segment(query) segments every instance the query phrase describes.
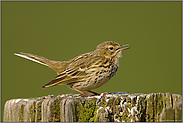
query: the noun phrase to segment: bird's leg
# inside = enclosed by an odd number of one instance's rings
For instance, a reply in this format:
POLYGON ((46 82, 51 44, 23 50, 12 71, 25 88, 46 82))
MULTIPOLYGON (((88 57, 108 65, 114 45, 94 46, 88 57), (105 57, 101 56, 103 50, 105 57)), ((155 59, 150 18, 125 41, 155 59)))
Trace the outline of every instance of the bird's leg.
POLYGON ((101 95, 97 93, 92 91, 88 90, 88 92, 93 93, 95 95, 101 95))
POLYGON ((77 89, 75 89, 75 90, 88 97, 92 97, 91 96, 77 89))

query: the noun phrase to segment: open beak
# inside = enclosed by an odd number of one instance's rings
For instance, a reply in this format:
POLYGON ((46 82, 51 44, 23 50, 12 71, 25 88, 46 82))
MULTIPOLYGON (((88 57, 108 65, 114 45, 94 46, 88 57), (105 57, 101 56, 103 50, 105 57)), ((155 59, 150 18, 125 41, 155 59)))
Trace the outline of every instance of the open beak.
POLYGON ((130 45, 128 44, 123 44, 125 45, 120 45, 119 49, 120 47, 120 50, 125 50, 131 48, 129 47, 124 47, 130 45), (122 47, 123 47, 123 48, 122 49, 122 47))

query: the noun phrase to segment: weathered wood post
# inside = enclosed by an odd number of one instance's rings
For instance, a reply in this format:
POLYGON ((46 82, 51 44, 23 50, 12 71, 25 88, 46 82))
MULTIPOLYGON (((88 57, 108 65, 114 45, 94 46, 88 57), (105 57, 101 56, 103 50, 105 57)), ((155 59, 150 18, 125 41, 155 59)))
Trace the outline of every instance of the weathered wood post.
POLYGON ((113 94, 109 94, 107 93, 100 96, 87 97, 83 97, 77 94, 70 94, 62 95, 59 97, 55 97, 44 99, 40 98, 26 99, 13 99, 9 100, 5 103, 4 114, 4 119, 3 117, 4 122, 139 122, 137 121, 146 122, 167 122, 165 121, 172 122, 182 122, 182 96, 177 94, 163 93, 158 93, 142 94, 138 93, 134 94, 119 94, 121 93, 113 94))

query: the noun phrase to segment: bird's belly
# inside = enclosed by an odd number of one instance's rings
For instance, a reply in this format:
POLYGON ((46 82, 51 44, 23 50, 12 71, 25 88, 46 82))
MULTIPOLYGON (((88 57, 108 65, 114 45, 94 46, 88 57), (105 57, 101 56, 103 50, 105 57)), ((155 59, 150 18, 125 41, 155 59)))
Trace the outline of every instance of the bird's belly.
MULTIPOLYGON (((83 91, 85 91, 95 89, 101 86, 110 80, 109 79, 107 76, 107 78, 103 78, 99 80, 96 81, 96 79, 93 81, 87 82, 89 83, 84 82, 80 83, 75 83, 72 87, 72 89, 77 89, 83 91)), ((98 77, 97 79, 99 79, 98 77)))
POLYGON ((81 91, 86 91, 90 90, 95 89, 101 86, 110 80, 110 78, 112 78, 115 74, 118 68, 119 67, 115 65, 115 66, 110 65, 112 66, 107 69, 102 69, 98 72, 93 72, 93 75, 87 78, 85 81, 79 82, 68 84, 68 86, 72 89, 77 89, 81 91))

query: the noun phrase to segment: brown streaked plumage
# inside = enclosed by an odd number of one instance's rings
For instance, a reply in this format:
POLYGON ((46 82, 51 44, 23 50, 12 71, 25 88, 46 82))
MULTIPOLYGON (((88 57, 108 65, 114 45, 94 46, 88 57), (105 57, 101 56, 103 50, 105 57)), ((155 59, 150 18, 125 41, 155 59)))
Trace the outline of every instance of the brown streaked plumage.
POLYGON ((90 90, 95 89, 101 86, 110 80, 110 78, 114 76, 118 68, 119 64, 119 59, 121 56, 121 52, 126 49, 128 49, 131 47, 123 47, 128 45, 130 44, 120 45, 115 42, 111 41, 107 41, 102 43, 97 46, 96 50, 93 51, 88 53, 83 54, 72 59, 68 61, 55 61, 46 59, 46 58, 30 54, 20 52, 20 54, 15 54, 15 55, 26 58, 30 60, 34 61, 47 66, 51 68, 57 72, 58 76, 57 76, 50 82, 42 87, 43 88, 59 85, 67 84, 70 88, 75 90, 87 96, 89 96, 89 95, 81 91, 87 91, 96 94, 96 93, 90 90))

